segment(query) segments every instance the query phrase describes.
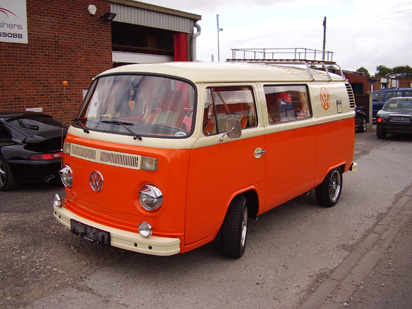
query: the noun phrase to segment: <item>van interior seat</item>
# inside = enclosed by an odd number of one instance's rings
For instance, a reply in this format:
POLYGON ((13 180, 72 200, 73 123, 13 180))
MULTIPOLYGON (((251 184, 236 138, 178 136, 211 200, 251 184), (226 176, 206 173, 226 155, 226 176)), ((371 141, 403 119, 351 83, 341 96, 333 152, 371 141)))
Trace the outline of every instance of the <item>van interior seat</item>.
POLYGON ((149 123, 161 125, 168 125, 186 130, 186 125, 182 122, 185 117, 184 108, 183 110, 184 102, 182 92, 177 90, 172 90, 170 91, 165 91, 162 95, 160 101, 160 109, 153 112, 149 117, 146 122, 149 123))
MULTIPOLYGON (((244 129, 248 127, 248 122, 249 118, 248 111, 248 105, 245 103, 238 104, 231 104, 229 114, 223 109, 218 109, 217 122, 218 127, 220 133, 227 131, 226 124, 228 119, 232 118, 236 118, 240 121, 241 129, 244 129), (243 109, 241 108, 243 104, 243 109)), ((211 135, 217 133, 216 126, 216 116, 212 116, 207 119, 206 125, 205 123, 204 128, 204 135, 211 135)))

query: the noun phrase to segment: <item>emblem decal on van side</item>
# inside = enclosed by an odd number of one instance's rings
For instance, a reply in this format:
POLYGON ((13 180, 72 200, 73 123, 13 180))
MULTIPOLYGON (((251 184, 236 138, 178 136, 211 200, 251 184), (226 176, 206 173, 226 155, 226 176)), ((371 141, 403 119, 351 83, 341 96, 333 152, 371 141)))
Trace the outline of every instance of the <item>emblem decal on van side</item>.
POLYGON ((89 181, 91 186, 92 190, 96 192, 100 192, 103 188, 104 182, 103 177, 101 173, 97 171, 93 171, 90 175, 89 181))
POLYGON ((324 110, 328 110, 330 106, 330 96, 328 91, 327 88, 323 87, 322 87, 320 91, 320 94, 321 104, 324 110))

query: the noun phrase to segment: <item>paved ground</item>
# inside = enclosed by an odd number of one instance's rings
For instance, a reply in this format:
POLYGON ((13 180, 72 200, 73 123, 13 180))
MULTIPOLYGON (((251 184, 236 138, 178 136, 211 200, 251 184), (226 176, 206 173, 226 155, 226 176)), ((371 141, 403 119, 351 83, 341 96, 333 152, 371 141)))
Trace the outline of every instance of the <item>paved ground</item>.
POLYGON ((398 139, 378 140, 372 131, 356 135, 355 161, 361 163, 359 172, 345 175, 345 190, 338 207, 323 209, 316 206, 313 193, 307 197, 302 196, 265 214, 257 221, 250 222, 247 254, 241 259, 234 261, 221 258, 211 244, 188 253, 165 258, 142 255, 91 244, 65 230, 53 217, 51 210, 51 199, 54 193, 64 194, 62 186, 25 186, 12 192, 0 192, 0 308, 134 308, 138 307, 171 308, 334 308, 412 308, 411 290, 412 284, 412 206, 411 165, 401 165, 409 160, 412 149, 412 139, 398 139), (384 163, 381 169, 373 169, 384 163))
POLYGON ((379 222, 357 247, 332 273, 314 292, 302 305, 301 308, 338 308, 342 307, 361 308, 412 308, 412 302, 412 190, 412 186, 400 195, 392 208, 379 222))

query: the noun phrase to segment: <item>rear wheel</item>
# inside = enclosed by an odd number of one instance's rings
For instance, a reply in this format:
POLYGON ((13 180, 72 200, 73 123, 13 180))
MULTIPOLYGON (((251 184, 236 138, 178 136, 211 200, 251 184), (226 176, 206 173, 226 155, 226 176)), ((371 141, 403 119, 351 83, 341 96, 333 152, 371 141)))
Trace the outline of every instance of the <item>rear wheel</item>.
POLYGON ((362 125, 359 127, 358 132, 362 133, 366 131, 367 129, 367 122, 365 117, 362 117, 362 125))
POLYGON ((0 157, 0 191, 4 191, 12 188, 17 184, 12 174, 9 166, 6 161, 3 157, 0 157))
POLYGON ((237 258, 241 257, 244 253, 246 245, 248 222, 248 209, 246 203, 246 198, 243 196, 239 196, 234 199, 230 205, 221 229, 221 247, 223 255, 227 257, 233 258, 237 258))
POLYGON ((316 195, 317 201, 321 206, 330 207, 335 205, 338 201, 342 190, 342 186, 343 182, 342 173, 340 168, 336 168, 329 172, 322 183, 316 188, 316 195))
POLYGON ((383 127, 384 126, 380 126, 378 125, 376 129, 376 134, 379 139, 384 139, 386 137, 386 133, 383 127))

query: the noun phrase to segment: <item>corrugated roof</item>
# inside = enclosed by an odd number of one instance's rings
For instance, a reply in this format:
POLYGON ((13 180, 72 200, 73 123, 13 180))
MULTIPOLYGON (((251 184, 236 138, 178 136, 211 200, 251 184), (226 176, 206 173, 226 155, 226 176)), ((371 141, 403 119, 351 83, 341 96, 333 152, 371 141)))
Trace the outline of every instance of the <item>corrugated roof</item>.
POLYGON ((123 0, 109 0, 111 4, 111 12, 116 13, 117 14, 114 21, 127 23, 149 27, 185 33, 193 33, 194 23, 202 18, 200 15, 193 14, 181 11, 166 8, 135 1, 123 0))

